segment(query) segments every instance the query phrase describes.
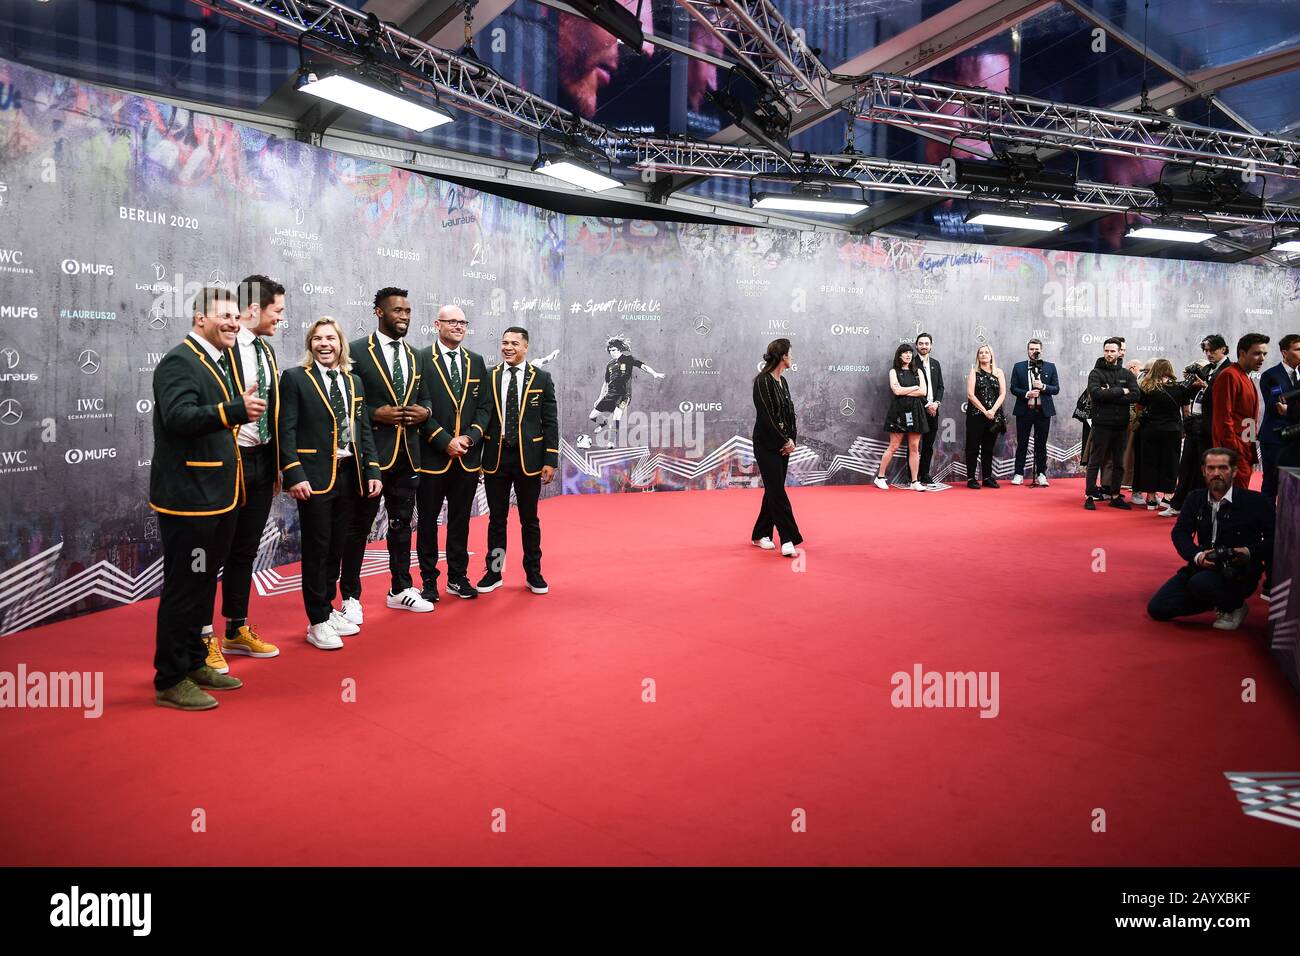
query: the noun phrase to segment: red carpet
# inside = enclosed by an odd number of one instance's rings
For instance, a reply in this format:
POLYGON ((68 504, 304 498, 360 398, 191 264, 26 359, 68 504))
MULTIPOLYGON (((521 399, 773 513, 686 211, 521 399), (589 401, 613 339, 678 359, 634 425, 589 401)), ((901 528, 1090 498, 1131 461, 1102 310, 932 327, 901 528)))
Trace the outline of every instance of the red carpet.
MULTIPOLYGON (((247 682, 210 713, 184 714, 154 707, 151 684, 154 601, 0 638, 0 670, 104 670, 106 707, 98 721, 67 710, 1 711, 0 864, 392 864, 956 864, 1294 864, 1300 861, 1300 830, 1244 816, 1223 772, 1300 770, 1300 706, 1264 648, 1265 607, 1257 598, 1241 632, 1216 632, 1206 623, 1158 625, 1144 618, 1145 599, 1178 563, 1167 538, 1172 521, 1143 512, 1082 511, 1081 482, 1060 480, 1050 487, 919 494, 866 487, 792 490, 806 540, 806 569, 747 543, 759 492, 738 491, 568 497, 542 503, 547 596, 525 591, 514 536, 506 588, 472 602, 446 597, 431 616, 384 609, 384 578, 367 578, 366 628, 335 654, 306 645, 300 596, 254 599, 255 625, 283 650, 276 661, 232 660, 233 673, 247 682), (983 720, 974 709, 894 709, 890 675, 919 665, 934 671, 998 671, 1000 714, 983 720), (1258 703, 1241 702, 1244 678, 1258 681, 1258 703), (657 702, 641 702, 643 678, 656 681, 657 702), (341 701, 343 679, 356 679, 357 702, 341 701), (807 832, 791 832, 794 809, 806 810, 807 832), (1106 811, 1106 832, 1092 832, 1094 808, 1106 811), (206 833, 191 831, 195 809, 206 812, 206 833), (505 810, 506 833, 492 832, 495 809, 505 810), (1104 548, 1105 573, 1091 569, 1104 548)), ((474 520, 470 548, 482 554, 486 522, 474 520)))

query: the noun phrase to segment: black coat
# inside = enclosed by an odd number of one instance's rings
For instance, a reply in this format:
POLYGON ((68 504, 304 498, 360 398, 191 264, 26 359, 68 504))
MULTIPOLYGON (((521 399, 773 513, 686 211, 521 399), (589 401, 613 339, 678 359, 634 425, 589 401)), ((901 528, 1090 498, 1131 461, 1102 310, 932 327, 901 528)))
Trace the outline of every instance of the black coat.
MULTIPOLYGON (((1220 506, 1217 545, 1249 548, 1256 570, 1269 560, 1272 552, 1274 529, 1274 512, 1269 502, 1260 493, 1234 487, 1231 492, 1233 501, 1220 506)), ((1199 552, 1211 548, 1212 510, 1208 503, 1208 489, 1200 488, 1188 494, 1171 534, 1174 545, 1180 556, 1191 562, 1199 552)))
POLYGON ((1112 365, 1103 358, 1098 359, 1088 378, 1088 393, 1091 403, 1092 427, 1125 428, 1129 425, 1130 408, 1139 398, 1139 387, 1135 376, 1118 362, 1112 365))
MULTIPOLYGON (((328 382, 314 365, 310 370, 295 366, 286 370, 281 377, 281 468, 286 488, 306 479, 310 482, 313 495, 326 494, 334 489, 339 463, 337 452, 338 424, 328 393, 328 382)), ((364 389, 359 377, 353 374, 339 378, 345 405, 350 408, 352 440, 350 461, 344 458, 344 466, 355 468, 360 496, 365 496, 367 480, 382 480, 365 403, 364 389)))
POLYGON ((232 394, 229 384, 203 348, 188 337, 168 352, 159 363, 153 375, 154 408, 153 413, 154 446, 151 463, 149 504, 156 512, 181 516, 206 516, 226 513, 241 503, 242 463, 236 440, 237 428, 249 420, 240 394, 232 394))
POLYGON ((466 363, 462 371, 462 387, 459 395, 454 394, 443 356, 444 352, 436 341, 433 345, 419 351, 422 397, 420 401, 431 409, 431 415, 420 427, 422 461, 418 470, 427 474, 443 474, 450 468, 453 460, 444 450, 452 438, 468 435, 472 441, 469 451, 459 458, 459 467, 468 472, 480 471, 484 440, 492 415, 493 403, 488 381, 489 377, 483 357, 461 346, 466 363))
POLYGON ((366 398, 365 413, 371 428, 381 468, 386 471, 393 467, 401 453, 413 470, 421 465, 422 458, 419 442, 419 429, 381 423, 374 419, 375 410, 381 406, 421 404, 421 390, 420 364, 417 352, 405 342, 401 343, 407 355, 410 374, 400 397, 394 390, 390 372, 389 357, 381 354, 381 345, 375 332, 369 336, 349 342, 349 354, 353 374, 361 379, 366 398))
POLYGON ((788 390, 788 381, 783 377, 780 383, 766 372, 754 378, 753 397, 756 415, 752 438, 755 447, 778 451, 789 441, 797 441, 797 425, 795 412, 788 390))
MULTIPOLYGON (((558 407, 553 380, 547 372, 524 362, 520 372, 524 377, 523 400, 520 407, 518 451, 522 469, 527 476, 539 474, 543 466, 559 467, 559 449, 558 407)), ((503 449, 503 405, 501 400, 503 363, 493 368, 489 376, 492 406, 482 451, 482 470, 485 475, 497 473, 501 465, 503 449)))
MULTIPOLYGON (((277 463, 280 459, 279 438, 279 386, 280 374, 274 350, 263 336, 257 336, 254 341, 254 348, 262 352, 270 373, 267 385, 267 406, 264 416, 271 423, 269 442, 271 444, 277 463)), ((256 378, 247 381, 240 357, 238 344, 225 352, 234 376, 237 390, 240 394, 250 386, 256 384, 256 378)), ((248 426, 256 428, 255 424, 248 426)))

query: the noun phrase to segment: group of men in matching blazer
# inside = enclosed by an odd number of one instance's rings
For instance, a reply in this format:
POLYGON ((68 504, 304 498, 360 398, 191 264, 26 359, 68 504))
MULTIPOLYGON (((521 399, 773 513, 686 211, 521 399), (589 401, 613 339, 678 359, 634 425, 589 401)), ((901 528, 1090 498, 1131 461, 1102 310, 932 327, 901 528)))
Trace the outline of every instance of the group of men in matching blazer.
POLYGON ((435 343, 419 350, 406 343, 412 310, 406 289, 384 287, 374 296, 375 332, 349 343, 336 320, 323 316, 307 328, 303 360, 281 372, 270 342, 284 314, 284 286, 255 274, 233 290, 209 285, 196 295, 189 335, 163 357, 155 372, 150 505, 157 512, 164 554, 164 579, 158 614, 155 663, 156 703, 179 710, 207 710, 219 703, 208 691, 239 688, 224 655, 272 658, 280 654, 247 621, 253 566, 275 495, 284 489, 297 503, 301 534, 303 599, 308 618, 307 642, 330 651, 362 628, 362 563, 381 499, 386 507, 390 584, 385 603, 390 608, 428 614, 438 601, 438 518, 447 504, 447 592, 468 600, 502 586, 511 491, 518 507, 527 587, 545 595, 537 508, 542 486, 554 480, 559 454, 558 405, 550 374, 527 362, 528 332, 517 326, 504 331, 500 347, 502 363, 489 370, 483 357, 463 346, 468 324, 462 309, 446 305, 437 313, 435 343), (483 476, 490 519, 484 573, 475 586, 468 579, 468 525, 479 478, 483 476), (225 633, 217 638, 211 625, 221 568, 225 633), (412 521, 418 506, 417 553, 421 587, 411 577, 412 521))

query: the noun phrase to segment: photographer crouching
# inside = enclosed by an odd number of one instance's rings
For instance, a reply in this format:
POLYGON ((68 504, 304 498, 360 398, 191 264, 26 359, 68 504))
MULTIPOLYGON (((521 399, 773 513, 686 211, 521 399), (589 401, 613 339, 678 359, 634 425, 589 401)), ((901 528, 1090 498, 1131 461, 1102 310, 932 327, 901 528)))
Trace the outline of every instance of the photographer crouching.
POLYGON ((1273 546, 1273 509, 1261 494, 1231 485, 1238 457, 1233 449, 1209 448, 1201 455, 1201 470, 1207 486, 1189 493, 1171 535, 1176 551, 1188 562, 1156 592, 1149 602, 1148 613, 1154 620, 1163 621, 1215 610, 1214 628, 1235 631, 1249 612, 1246 600, 1254 593, 1273 546))

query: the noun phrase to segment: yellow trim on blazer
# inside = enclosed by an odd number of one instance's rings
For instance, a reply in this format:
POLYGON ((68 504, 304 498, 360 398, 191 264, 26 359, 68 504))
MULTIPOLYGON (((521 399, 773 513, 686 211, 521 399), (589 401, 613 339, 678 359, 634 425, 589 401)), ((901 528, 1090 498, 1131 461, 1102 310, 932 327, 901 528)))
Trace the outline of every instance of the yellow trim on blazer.
MULTIPOLYGON (((233 502, 229 506, 217 510, 198 512, 189 512, 162 508, 150 502, 150 507, 157 512, 171 515, 200 517, 226 513, 239 505, 243 482, 242 458, 237 441, 237 427, 230 432, 236 459, 236 471, 233 502)), ((201 365, 213 375, 227 401, 230 401, 230 393, 226 383, 202 350, 196 346, 188 334, 183 341, 199 360, 201 365)), ((223 405, 218 405, 219 414, 223 422, 228 425, 223 405)))
MULTIPOLYGON (((405 397, 399 401, 393 388, 390 371, 385 360, 380 360, 376 354, 376 333, 372 332, 368 339, 368 350, 395 405, 407 405, 413 388, 420 377, 416 367, 415 352, 403 339, 402 344, 406 351, 410 368, 410 379, 406 384, 405 397)), ((406 450, 408 458, 413 470, 418 470, 406 439, 406 427, 400 424, 396 426, 397 434, 395 438, 393 455, 387 465, 381 465, 381 471, 389 469, 395 464, 399 445, 406 450)))
MULTIPOLYGON (((331 460, 331 476, 329 484, 326 488, 319 491, 312 489, 312 494, 325 494, 333 489, 337 476, 337 458, 338 422, 331 405, 315 374, 316 369, 314 361, 312 367, 304 370, 307 377, 317 392, 330 415, 332 423, 331 460)), ((350 374, 343 372, 345 380, 344 389, 350 384, 350 374)))
POLYGON ((222 467, 224 463, 221 461, 192 461, 188 460, 184 462, 186 466, 197 467, 222 467))

